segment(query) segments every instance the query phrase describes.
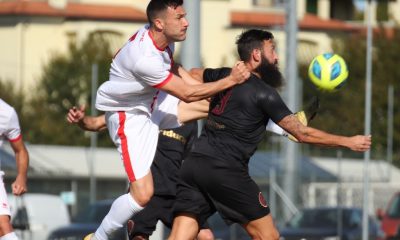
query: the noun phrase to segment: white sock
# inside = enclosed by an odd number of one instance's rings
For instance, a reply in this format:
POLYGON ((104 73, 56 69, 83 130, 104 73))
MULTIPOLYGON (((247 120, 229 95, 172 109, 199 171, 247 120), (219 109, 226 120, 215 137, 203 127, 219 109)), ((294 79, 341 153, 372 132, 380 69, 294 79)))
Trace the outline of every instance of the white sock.
POLYGON ((126 223, 131 217, 139 212, 144 209, 132 198, 132 196, 128 193, 117 198, 113 203, 108 213, 103 220, 101 224, 95 233, 95 239, 100 240, 106 240, 111 238, 113 233, 117 230, 123 227, 126 223))
POLYGON ((15 233, 16 232, 11 232, 7 234, 0 237, 0 240, 18 240, 18 238, 15 233))

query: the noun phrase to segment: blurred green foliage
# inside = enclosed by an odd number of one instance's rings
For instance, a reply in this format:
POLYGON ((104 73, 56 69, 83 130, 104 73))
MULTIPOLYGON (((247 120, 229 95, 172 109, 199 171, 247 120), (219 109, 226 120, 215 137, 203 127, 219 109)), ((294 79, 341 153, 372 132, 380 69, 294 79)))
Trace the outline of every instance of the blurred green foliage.
MULTIPOLYGON (((345 38, 337 39, 333 50, 345 59, 349 69, 349 77, 345 86, 336 92, 330 93, 319 92, 310 81, 304 80, 304 103, 313 96, 318 95, 321 100, 321 110, 311 125, 326 131, 347 135, 363 134, 364 130, 366 75, 366 38, 364 34, 356 34, 345 38)), ((395 147, 400 145, 400 80, 400 69, 398 65, 400 61, 400 32, 397 30, 391 34, 381 28, 379 32, 375 32, 373 41, 372 78, 372 102, 371 131, 373 139, 373 143, 371 151, 371 157, 377 159, 386 159, 387 151, 387 140, 388 88, 390 84, 394 87, 394 125, 393 160, 396 165, 400 167, 400 149, 395 147)), ((334 154, 334 151, 329 152, 317 147, 310 147, 310 153, 314 155, 334 154)), ((307 70, 308 66, 300 66, 300 74, 303 79, 308 79, 307 74, 307 70)), ((349 151, 346 151, 346 155, 355 155, 349 151)))
MULTIPOLYGON (((95 33, 88 36, 88 38, 80 44, 70 43, 68 54, 64 55, 54 55, 47 65, 44 67, 42 76, 36 89, 32 89, 31 98, 24 101, 16 101, 12 99, 16 96, 22 100, 24 95, 19 93, 10 86, 0 87, 5 90, 0 92, 1 96, 9 99, 9 103, 15 107, 18 112, 24 136, 25 141, 38 144, 82 145, 87 147, 90 143, 90 133, 82 131, 76 126, 71 126, 66 120, 66 115, 69 108, 83 104, 86 104, 86 114, 90 116, 91 98, 91 92, 92 64, 98 64, 98 83, 99 85, 108 79, 110 63, 112 59, 112 55, 108 41, 103 33, 95 33)), ((98 142, 100 146, 111 146, 112 144, 108 137, 108 133, 105 131, 100 133, 98 142)))

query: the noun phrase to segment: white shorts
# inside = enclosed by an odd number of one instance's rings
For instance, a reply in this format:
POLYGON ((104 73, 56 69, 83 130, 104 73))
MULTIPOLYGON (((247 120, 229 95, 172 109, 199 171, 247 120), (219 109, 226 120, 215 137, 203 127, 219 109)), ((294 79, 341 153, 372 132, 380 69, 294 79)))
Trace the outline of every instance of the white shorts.
POLYGON ((175 128, 180 126, 177 117, 177 112, 179 99, 164 92, 160 91, 157 97, 154 109, 150 117, 146 112, 138 110, 123 112, 106 112, 106 121, 110 136, 119 151, 127 175, 130 182, 134 182, 148 174, 155 154, 158 140, 159 128, 175 128))
POLYGON ((0 215, 6 215, 11 216, 10 206, 8 202, 7 195, 4 184, 3 179, 4 172, 0 171, 0 215))

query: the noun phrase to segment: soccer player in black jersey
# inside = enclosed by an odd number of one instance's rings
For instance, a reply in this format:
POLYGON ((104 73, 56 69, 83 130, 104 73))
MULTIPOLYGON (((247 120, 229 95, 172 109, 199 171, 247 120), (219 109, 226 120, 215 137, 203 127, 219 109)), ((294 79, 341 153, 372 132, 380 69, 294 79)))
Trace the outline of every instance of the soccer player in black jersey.
MULTIPOLYGON (((294 136, 300 142, 335 147, 346 147, 355 151, 365 151, 369 149, 371 144, 371 136, 363 136, 359 135, 350 137, 334 135, 304 125, 295 117, 282 100, 275 88, 281 86, 281 76, 277 67, 278 57, 275 51, 273 36, 270 32, 252 29, 242 33, 237 41, 238 52, 241 59, 252 73, 250 79, 244 83, 233 87, 215 95, 211 100, 208 117, 201 134, 194 144, 191 151, 181 167, 180 179, 175 210, 176 217, 169 240, 195 239, 200 225, 217 210, 227 223, 236 222, 243 226, 252 239, 279 239, 279 234, 273 222, 269 208, 259 188, 249 175, 248 170, 248 162, 264 135, 266 125, 270 118, 281 127, 294 136)), ((225 68, 218 69, 195 69, 191 72, 206 81, 214 81, 228 75, 231 69, 225 68)))

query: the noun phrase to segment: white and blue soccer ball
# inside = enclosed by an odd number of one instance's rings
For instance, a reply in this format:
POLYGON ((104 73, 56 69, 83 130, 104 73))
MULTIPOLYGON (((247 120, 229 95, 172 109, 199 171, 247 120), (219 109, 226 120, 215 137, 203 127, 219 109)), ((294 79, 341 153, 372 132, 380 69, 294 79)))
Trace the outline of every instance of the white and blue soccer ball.
POLYGON ((331 53, 324 53, 315 57, 311 62, 309 66, 308 73, 310 79, 313 84, 319 89, 323 91, 327 91, 331 92, 336 90, 342 87, 346 83, 349 73, 346 63, 342 57, 337 54, 331 53))

